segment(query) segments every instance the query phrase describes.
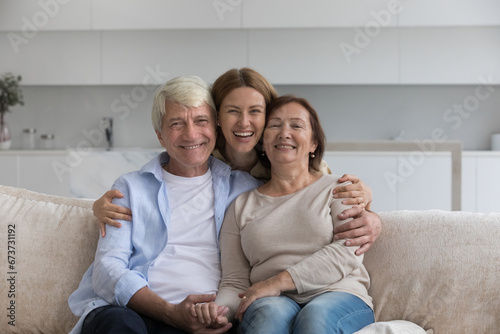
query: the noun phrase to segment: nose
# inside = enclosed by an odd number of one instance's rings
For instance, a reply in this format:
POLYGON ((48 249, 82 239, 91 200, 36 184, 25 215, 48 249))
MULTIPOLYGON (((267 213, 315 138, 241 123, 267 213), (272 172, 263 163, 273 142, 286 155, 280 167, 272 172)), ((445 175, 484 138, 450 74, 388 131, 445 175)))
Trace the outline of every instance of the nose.
POLYGON ((193 140, 197 138, 198 134, 198 132, 195 124, 191 122, 188 122, 184 129, 183 136, 185 141, 186 140, 193 140))
POLYGON ((290 127, 287 125, 283 125, 280 130, 279 135, 278 133, 279 138, 283 139, 287 139, 291 137, 290 131, 290 127))
POLYGON ((239 117, 238 122, 241 127, 245 127, 249 125, 249 118, 248 113, 244 112, 242 112, 239 117))

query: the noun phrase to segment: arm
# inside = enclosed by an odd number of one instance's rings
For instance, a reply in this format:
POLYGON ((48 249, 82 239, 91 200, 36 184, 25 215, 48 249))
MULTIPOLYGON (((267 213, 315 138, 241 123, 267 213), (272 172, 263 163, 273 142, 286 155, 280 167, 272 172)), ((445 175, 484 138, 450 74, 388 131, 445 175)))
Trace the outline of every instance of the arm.
POLYGON ((235 201, 226 212, 224 222, 221 229, 220 238, 222 277, 216 300, 216 305, 226 305, 229 309, 228 318, 231 319, 238 308, 240 301, 238 294, 246 291, 250 286, 250 265, 243 251, 241 244, 240 230, 237 221, 237 216, 235 210, 235 201))
POLYGON ((372 192, 371 188, 367 186, 364 182, 354 175, 345 174, 339 179, 339 183, 351 181, 351 184, 338 186, 334 188, 333 193, 335 198, 345 198, 342 204, 349 205, 359 205, 364 208, 369 209, 371 205, 372 199, 372 192))
POLYGON ((103 238, 106 234, 106 224, 116 227, 121 227, 121 223, 113 219, 131 221, 131 213, 130 209, 117 205, 112 203, 113 198, 123 198, 123 194, 117 189, 113 189, 108 191, 100 198, 94 202, 93 207, 93 213, 98 219, 100 226, 100 231, 103 238))
MULTIPOLYGON (((356 246, 349 247, 345 246, 345 240, 338 239, 323 247, 315 253, 287 269, 296 285, 296 289, 299 294, 311 291, 339 281, 350 275, 353 271, 362 266, 363 256, 359 256, 355 255, 356 246)), ((347 207, 336 199, 331 199, 330 206, 330 215, 334 228, 344 224, 349 220, 340 220, 337 215, 347 207)))
POLYGON ((357 206, 353 207, 353 208, 345 210, 340 214, 338 216, 339 219, 343 219, 354 218, 354 219, 342 225, 337 226, 334 230, 334 239, 347 239, 345 243, 346 246, 362 246, 356 250, 356 255, 362 255, 372 246, 381 233, 382 225, 380 217, 376 213, 365 210, 357 206))
POLYGON ((208 323, 199 322, 196 315, 192 311, 197 304, 202 305, 213 302, 215 295, 205 294, 207 295, 190 295, 183 301, 179 304, 173 304, 169 303, 156 294, 147 287, 144 287, 132 296, 127 306, 131 309, 139 313, 190 333, 211 333, 215 334, 227 332, 232 326, 227 320, 222 312, 218 318, 217 328, 207 328, 208 323))

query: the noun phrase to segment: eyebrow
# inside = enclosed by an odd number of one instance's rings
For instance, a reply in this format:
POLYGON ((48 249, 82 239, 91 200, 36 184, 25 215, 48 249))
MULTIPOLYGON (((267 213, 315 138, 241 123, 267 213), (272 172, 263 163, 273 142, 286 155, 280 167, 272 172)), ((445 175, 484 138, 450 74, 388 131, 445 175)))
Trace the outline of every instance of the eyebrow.
MULTIPOLYGON (((236 109, 240 109, 241 108, 235 105, 228 104, 226 105, 221 106, 225 108, 229 107, 236 108, 236 109)), ((255 105, 251 105, 250 108, 260 107, 263 108, 265 107, 261 104, 257 104, 255 105)))

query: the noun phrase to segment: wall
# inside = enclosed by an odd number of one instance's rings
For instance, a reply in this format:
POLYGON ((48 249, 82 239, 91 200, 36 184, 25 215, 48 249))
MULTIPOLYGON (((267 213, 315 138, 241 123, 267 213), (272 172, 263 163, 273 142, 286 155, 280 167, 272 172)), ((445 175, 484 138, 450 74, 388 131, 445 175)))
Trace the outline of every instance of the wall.
MULTIPOLYGON (((462 114, 453 111, 453 105, 470 103, 478 87, 473 85, 404 85, 378 85, 374 86, 360 85, 277 85, 280 94, 292 93, 309 99, 320 115, 329 141, 359 140, 380 140, 393 138, 403 131, 405 140, 421 140, 430 139, 435 129, 442 129, 447 139, 462 140, 465 150, 490 150, 490 133, 500 132, 500 85, 488 86, 494 91, 487 99, 480 100, 476 108, 463 109, 462 114)), ((56 134, 57 146, 61 148, 89 143, 93 146, 105 146, 98 121, 103 117, 114 117, 115 147, 159 147, 151 125, 150 116, 153 94, 153 90, 144 90, 148 94, 134 99, 134 86, 25 86, 23 90, 25 97, 25 107, 17 106, 5 117, 13 133, 13 149, 21 149, 21 132, 23 128, 37 127, 37 137, 44 132, 56 134)), ((488 92, 487 88, 481 87, 480 94, 488 92)))

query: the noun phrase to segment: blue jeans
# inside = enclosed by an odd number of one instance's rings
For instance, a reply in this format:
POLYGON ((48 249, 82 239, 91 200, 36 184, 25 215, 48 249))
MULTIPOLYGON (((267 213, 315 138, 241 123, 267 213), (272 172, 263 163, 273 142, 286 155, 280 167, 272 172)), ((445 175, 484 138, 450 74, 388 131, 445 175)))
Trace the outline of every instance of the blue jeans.
POLYGON ((182 334, 186 332, 141 315, 130 309, 124 307, 114 306, 105 306, 93 310, 87 315, 83 323, 82 334, 182 334))
POLYGON ((252 303, 246 311, 238 331, 243 334, 260 333, 258 334, 301 333, 305 334, 316 333, 353 333, 374 322, 374 314, 371 308, 359 298, 351 294, 343 292, 327 292, 316 297, 306 304, 300 305, 291 299, 285 296, 261 298, 252 303))

